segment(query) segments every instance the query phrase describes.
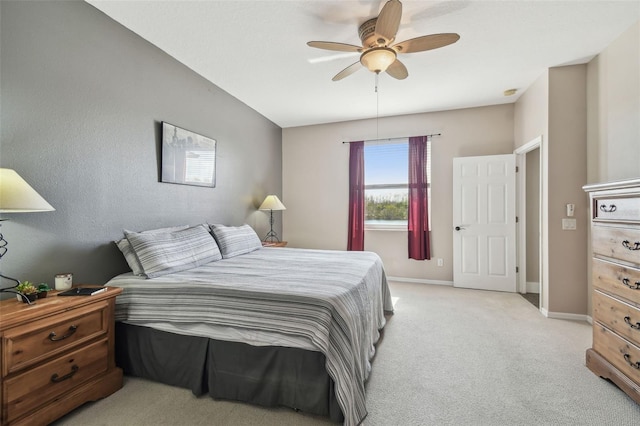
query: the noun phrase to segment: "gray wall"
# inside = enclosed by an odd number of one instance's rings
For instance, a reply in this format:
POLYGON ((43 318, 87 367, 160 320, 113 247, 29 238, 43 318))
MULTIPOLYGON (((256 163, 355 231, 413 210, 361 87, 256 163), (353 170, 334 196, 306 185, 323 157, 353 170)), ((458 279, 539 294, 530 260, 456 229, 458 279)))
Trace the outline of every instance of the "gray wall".
MULTIPOLYGON (((128 268, 112 241, 121 237, 123 228, 138 230, 181 224, 195 224, 207 221, 235 225, 249 223, 261 234, 268 232, 268 216, 256 210, 266 194, 282 194, 282 129, 91 6, 83 2, 23 2, 1 1, 0 6, 0 64, 0 166, 14 169, 56 208, 56 212, 4 215, 1 231, 9 242, 8 251, 0 266, 3 274, 33 281, 53 283, 56 272, 73 272, 75 283, 102 283, 128 268), (162 120, 218 140, 217 187, 211 188, 159 183, 160 140, 162 120)), ((276 222, 281 233, 279 215, 276 222)))

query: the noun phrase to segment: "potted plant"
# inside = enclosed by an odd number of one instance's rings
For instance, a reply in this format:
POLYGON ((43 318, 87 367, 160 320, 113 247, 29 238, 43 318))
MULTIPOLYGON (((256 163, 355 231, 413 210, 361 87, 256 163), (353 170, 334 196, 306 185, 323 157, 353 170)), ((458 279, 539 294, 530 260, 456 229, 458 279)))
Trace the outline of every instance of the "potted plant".
POLYGON ((38 291, 37 296, 39 298, 46 298, 48 294, 48 293, 51 289, 48 285, 47 283, 42 283, 38 285, 37 290, 38 291))
MULTIPOLYGON (((26 297, 31 303, 37 299, 38 290, 33 284, 28 281, 22 281, 17 287, 16 285, 16 290, 26 297)), ((27 301, 19 295, 18 296, 19 300, 24 301, 22 302, 27 303, 27 301)))

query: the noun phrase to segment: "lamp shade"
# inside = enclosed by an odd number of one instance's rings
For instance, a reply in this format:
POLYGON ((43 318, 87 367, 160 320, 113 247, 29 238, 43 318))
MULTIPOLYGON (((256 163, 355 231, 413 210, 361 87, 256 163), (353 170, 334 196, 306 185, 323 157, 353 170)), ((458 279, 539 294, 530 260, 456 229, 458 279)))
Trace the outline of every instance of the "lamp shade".
POLYGON ((276 195, 268 195, 263 202, 259 208, 259 210, 286 210, 286 208, 276 195))
POLYGON ((0 213, 14 213, 35 212, 54 211, 55 209, 43 198, 22 178, 12 169, 0 168, 0 213))
POLYGON ((376 47, 366 51, 361 55, 360 62, 369 70, 377 73, 386 71, 389 66, 396 60, 396 53, 393 49, 385 47, 376 47))

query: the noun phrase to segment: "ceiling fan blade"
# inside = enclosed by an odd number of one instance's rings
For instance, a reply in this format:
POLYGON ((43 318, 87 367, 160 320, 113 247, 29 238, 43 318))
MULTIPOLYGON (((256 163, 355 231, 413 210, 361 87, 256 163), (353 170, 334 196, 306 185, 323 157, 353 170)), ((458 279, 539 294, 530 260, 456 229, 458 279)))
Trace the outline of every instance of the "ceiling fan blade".
POLYGON ((454 43, 458 41, 460 37, 457 33, 442 33, 440 34, 435 34, 423 36, 407 40, 394 45, 391 47, 399 53, 409 53, 425 51, 443 47, 454 43))
POLYGON ((338 81, 352 74, 357 71, 361 68, 361 63, 358 61, 344 69, 337 74, 332 78, 332 81, 338 81))
POLYGON ((408 77, 408 72, 406 67, 403 63, 396 59, 387 69, 386 72, 392 77, 399 80, 402 80, 408 77))
POLYGON ((388 44, 394 40, 400 24, 402 12, 402 4, 397 0, 389 0, 383 7, 377 19, 375 30, 376 37, 377 36, 383 37, 387 41, 383 44, 388 44))
POLYGON ((363 47, 354 45, 342 43, 322 41, 310 41, 306 44, 311 47, 322 49, 335 51, 354 52, 361 52, 363 47))
POLYGON ((341 53, 337 53, 315 58, 311 58, 306 61, 312 64, 332 61, 345 58, 352 58, 360 54, 357 52, 345 52, 341 53))

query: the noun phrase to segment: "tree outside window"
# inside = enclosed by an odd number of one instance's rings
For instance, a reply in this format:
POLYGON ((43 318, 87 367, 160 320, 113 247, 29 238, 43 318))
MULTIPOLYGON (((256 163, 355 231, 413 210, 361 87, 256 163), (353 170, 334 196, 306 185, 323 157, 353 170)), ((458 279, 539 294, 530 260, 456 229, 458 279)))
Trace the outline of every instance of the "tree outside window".
MULTIPOLYGON (((365 229, 377 229, 406 230, 408 215, 408 138, 404 138, 381 142, 365 142, 364 156, 365 168, 365 229)), ((428 193, 429 201, 431 193, 430 185, 431 181, 431 145, 430 140, 427 145, 428 155, 427 174, 429 182, 428 193)))

